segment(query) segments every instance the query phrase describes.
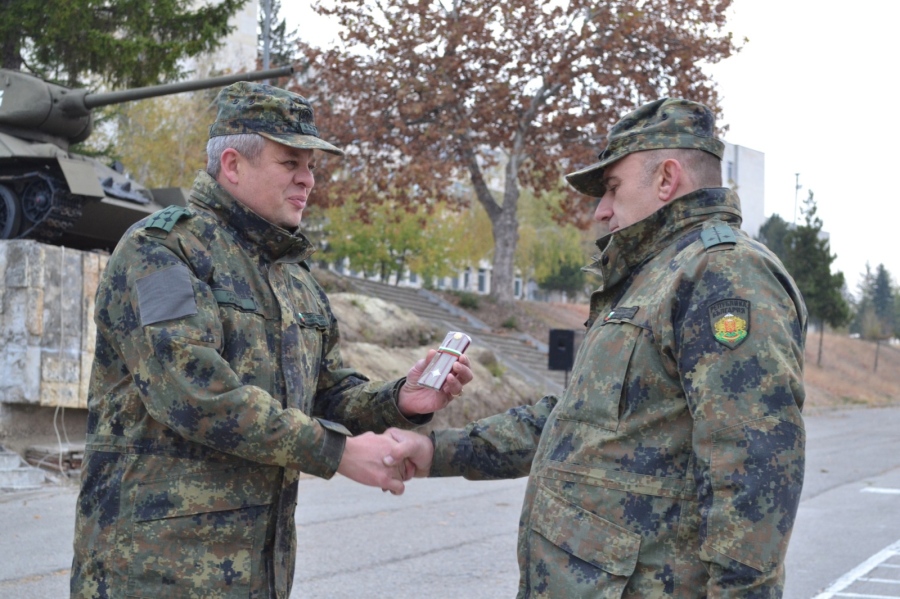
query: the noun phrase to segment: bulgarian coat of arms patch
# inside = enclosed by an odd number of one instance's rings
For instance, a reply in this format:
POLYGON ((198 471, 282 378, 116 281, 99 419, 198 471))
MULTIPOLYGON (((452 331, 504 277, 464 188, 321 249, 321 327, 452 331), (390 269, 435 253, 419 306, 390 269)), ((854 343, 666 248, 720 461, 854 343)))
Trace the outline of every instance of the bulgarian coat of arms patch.
POLYGON ((730 349, 735 349, 747 338, 750 332, 750 301, 735 299, 723 299, 709 306, 709 315, 712 333, 716 340, 730 349))

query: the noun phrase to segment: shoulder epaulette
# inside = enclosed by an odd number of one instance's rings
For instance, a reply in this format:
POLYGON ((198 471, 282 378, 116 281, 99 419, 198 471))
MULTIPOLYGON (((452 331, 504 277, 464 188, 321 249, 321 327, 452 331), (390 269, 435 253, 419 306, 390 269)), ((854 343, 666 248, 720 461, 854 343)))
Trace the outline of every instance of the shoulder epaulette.
POLYGON ((159 229, 164 230, 168 234, 177 222, 183 217, 191 217, 191 211, 185 207, 175 205, 171 205, 155 213, 149 217, 144 226, 147 229, 159 229))
POLYGON ((712 227, 703 230, 700 237, 705 249, 709 249, 722 244, 733 244, 737 243, 737 238, 731 227, 725 224, 717 224, 712 227))

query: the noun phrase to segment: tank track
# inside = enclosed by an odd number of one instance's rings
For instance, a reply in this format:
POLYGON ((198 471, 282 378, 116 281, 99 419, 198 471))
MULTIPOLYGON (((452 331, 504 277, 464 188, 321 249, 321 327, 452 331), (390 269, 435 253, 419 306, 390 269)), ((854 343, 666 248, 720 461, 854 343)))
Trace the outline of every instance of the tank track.
POLYGON ((0 183, 14 186, 18 192, 24 227, 13 239, 31 239, 48 243, 56 243, 68 229, 76 223, 82 214, 82 202, 79 196, 71 194, 64 182, 48 174, 35 171, 16 176, 0 177, 0 183))

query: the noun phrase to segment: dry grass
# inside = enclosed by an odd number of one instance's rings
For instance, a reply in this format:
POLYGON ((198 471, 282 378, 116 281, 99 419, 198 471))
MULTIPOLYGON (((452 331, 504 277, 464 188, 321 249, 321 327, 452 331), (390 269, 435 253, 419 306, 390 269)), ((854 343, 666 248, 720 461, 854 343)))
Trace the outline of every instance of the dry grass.
POLYGON ((883 343, 878 350, 878 364, 875 372, 876 343, 855 339, 826 331, 823 340, 821 366, 817 365, 819 333, 810 333, 807 340, 806 354, 805 380, 807 392, 806 411, 815 411, 856 406, 863 407, 885 406, 900 403, 900 348, 883 343))

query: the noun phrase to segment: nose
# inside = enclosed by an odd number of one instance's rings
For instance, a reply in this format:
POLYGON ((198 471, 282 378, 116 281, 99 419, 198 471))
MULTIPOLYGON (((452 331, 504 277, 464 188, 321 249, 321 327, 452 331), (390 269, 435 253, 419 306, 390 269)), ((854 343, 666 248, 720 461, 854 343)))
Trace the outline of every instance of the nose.
POLYGON ((612 205, 612 200, 608 198, 609 194, 608 192, 601 197, 594 214, 594 220, 598 222, 606 222, 613 216, 612 205))
POLYGON ((305 166, 296 170, 294 178, 294 184, 305 186, 310 192, 315 184, 315 178, 312 170, 309 167, 305 166))

